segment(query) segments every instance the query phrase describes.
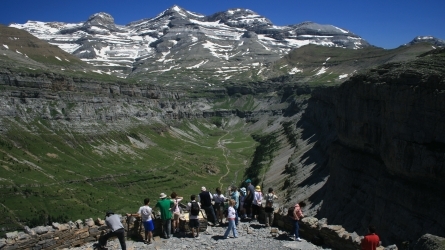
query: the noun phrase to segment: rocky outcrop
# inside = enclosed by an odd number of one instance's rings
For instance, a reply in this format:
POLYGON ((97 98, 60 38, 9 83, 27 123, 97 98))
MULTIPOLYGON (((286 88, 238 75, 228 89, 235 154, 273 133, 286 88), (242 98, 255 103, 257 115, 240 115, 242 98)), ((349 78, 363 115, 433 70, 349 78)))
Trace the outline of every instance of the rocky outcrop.
POLYGON ((444 250, 445 248, 445 239, 440 237, 435 236, 430 234, 424 234, 420 239, 416 241, 413 247, 414 250, 444 250))
MULTIPOLYGON (((316 133, 323 135, 309 152, 322 149, 325 154, 319 161, 318 172, 312 172, 320 177, 328 171, 328 181, 308 198, 317 217, 326 217, 329 224, 340 224, 349 231, 355 231, 363 235, 369 223, 376 226, 384 244, 393 243, 400 244, 405 241, 413 241, 426 233, 444 236, 445 228, 445 218, 442 213, 445 209, 445 202, 442 197, 445 192, 445 115, 445 62, 442 51, 438 51, 437 56, 429 55, 408 64, 389 64, 370 71, 365 74, 353 77, 339 87, 315 91, 309 103, 303 121, 318 125, 316 133)), ((305 180, 295 184, 302 189, 316 183, 305 180)))

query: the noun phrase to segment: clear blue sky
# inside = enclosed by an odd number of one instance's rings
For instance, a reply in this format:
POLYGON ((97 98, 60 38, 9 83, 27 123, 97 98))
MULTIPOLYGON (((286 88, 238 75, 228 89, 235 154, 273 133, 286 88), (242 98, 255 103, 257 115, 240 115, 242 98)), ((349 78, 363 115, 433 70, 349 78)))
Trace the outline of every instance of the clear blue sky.
POLYGON ((307 0, 222 0, 216 1, 206 0, 88 0, 2 0, 0 4, 0 23, 6 25, 13 23, 24 23, 28 20, 43 21, 78 22, 84 21, 91 15, 98 12, 107 12, 113 16, 116 24, 123 25, 140 19, 153 17, 175 4, 190 11, 207 15, 233 8, 248 8, 269 19, 276 25, 298 24, 304 21, 311 21, 322 24, 331 24, 349 30, 365 39, 373 45, 389 49, 397 47, 410 41, 416 36, 433 36, 445 40, 445 0, 340 0, 336 1, 328 0, 315 1, 307 0))

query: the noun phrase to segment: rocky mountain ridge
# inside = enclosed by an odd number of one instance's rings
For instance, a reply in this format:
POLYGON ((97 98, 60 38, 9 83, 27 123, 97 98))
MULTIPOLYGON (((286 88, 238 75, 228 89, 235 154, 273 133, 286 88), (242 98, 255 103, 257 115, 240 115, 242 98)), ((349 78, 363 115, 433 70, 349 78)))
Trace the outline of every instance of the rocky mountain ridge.
POLYGON ((357 49, 370 46, 365 40, 347 30, 330 25, 325 25, 309 22, 286 26, 275 26, 266 18, 250 10, 244 9, 232 9, 207 16, 191 12, 177 6, 173 6, 153 18, 132 22, 124 26, 115 24, 112 16, 106 13, 98 13, 91 16, 87 21, 80 23, 72 23, 28 21, 24 24, 11 24, 10 27, 24 29, 39 38, 59 47, 101 70, 105 74, 112 74, 123 78, 160 75, 167 74, 172 78, 181 76, 181 72, 197 72, 203 74, 203 79, 196 77, 195 81, 227 80, 237 74, 253 70, 259 73, 266 63, 277 60, 291 50, 308 44, 357 49))

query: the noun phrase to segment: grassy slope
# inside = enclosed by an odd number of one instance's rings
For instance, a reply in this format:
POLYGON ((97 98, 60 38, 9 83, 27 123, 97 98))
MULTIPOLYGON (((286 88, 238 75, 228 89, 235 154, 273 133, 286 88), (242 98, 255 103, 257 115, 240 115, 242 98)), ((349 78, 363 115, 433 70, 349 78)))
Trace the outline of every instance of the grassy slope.
POLYGON ((206 186, 212 190, 218 186, 226 187, 230 184, 240 182, 242 174, 253 153, 255 143, 248 133, 244 133, 242 121, 224 129, 213 126, 205 120, 184 121, 171 127, 159 124, 135 126, 131 131, 92 135, 78 134, 60 128, 54 129, 44 121, 37 120, 24 128, 19 126, 1 137, 0 144, 0 223, 9 232, 21 224, 32 226, 48 223, 48 218, 60 222, 102 216, 107 209, 112 209, 120 213, 135 211, 145 196, 155 200, 161 192, 169 193, 175 191, 188 200, 189 195, 198 193, 201 186, 206 186))

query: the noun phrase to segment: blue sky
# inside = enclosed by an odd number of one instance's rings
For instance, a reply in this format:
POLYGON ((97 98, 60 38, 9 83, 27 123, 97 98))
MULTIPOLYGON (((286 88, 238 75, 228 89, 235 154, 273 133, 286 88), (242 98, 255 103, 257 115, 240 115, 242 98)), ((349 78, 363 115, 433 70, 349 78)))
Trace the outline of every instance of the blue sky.
POLYGON ((44 21, 78 22, 85 21, 91 15, 98 12, 107 12, 113 16, 116 24, 124 24, 145 18, 151 18, 175 4, 190 11, 207 15, 233 8, 248 8, 269 19, 276 25, 298 24, 304 21, 311 21, 322 24, 331 24, 341 28, 349 30, 365 39, 373 45, 389 49, 397 47, 410 41, 418 35, 427 36, 433 36, 445 40, 445 0, 372 0, 340 0, 336 1, 286 0, 223 0, 217 1, 185 0, 74 0, 3 0, 0 5, 0 23, 6 25, 13 22, 18 23, 24 23, 28 20, 44 21))

